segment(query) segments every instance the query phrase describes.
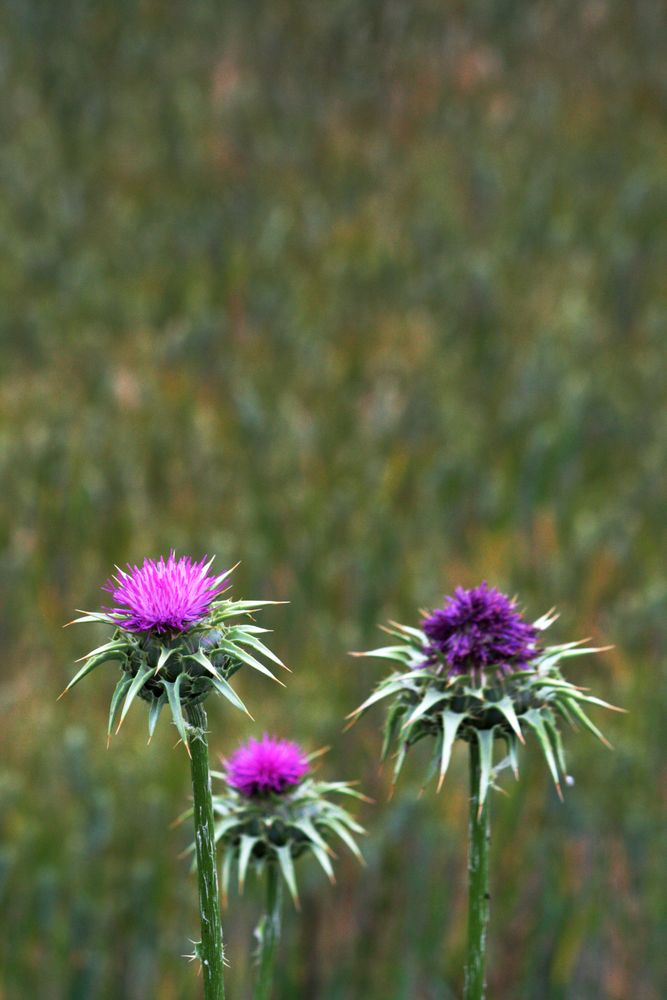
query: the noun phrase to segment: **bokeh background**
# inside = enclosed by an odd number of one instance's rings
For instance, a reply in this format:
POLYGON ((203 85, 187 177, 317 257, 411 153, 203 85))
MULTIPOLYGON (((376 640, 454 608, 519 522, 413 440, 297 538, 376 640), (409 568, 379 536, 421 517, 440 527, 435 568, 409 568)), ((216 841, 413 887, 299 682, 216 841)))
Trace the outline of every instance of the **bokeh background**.
MULTIPOLYGON (((277 998, 436 1000, 460 997, 465 908, 465 762, 461 753, 442 793, 419 795, 424 759, 415 751, 393 802, 377 765, 381 711, 342 736, 342 718, 384 673, 383 663, 350 659, 346 651, 378 644, 377 625, 389 617, 408 622, 455 585, 487 580, 518 594, 532 617, 557 604, 556 642, 587 635, 616 649, 570 672, 631 713, 597 718, 616 746, 612 754, 582 733, 568 738, 574 786, 560 805, 538 754, 524 754, 523 780, 495 797, 490 993, 497 1000, 658 1000, 666 995, 664 862, 667 605, 665 550, 667 170, 667 35, 661 0, 468 0, 348 0, 170 4, 132 0, 7 0, 0 9, 0 171, 2 663, 0 674, 0 1000, 191 1000, 202 987, 184 956, 198 931, 194 881, 180 855, 189 833, 169 826, 188 802, 188 763, 165 716, 149 749, 139 709, 106 751, 104 729, 116 667, 110 664, 56 705, 76 659, 103 637, 91 625, 61 630, 77 608, 95 608, 112 565, 165 552, 216 553, 220 567, 239 560, 234 593, 291 602, 264 614, 276 648, 295 670, 286 692, 254 676, 237 679, 259 722, 254 726, 219 702, 210 708, 216 754, 264 728, 331 749, 321 773, 360 780, 377 802, 359 811, 368 831, 365 870, 341 856, 334 890, 304 862, 304 916, 289 912, 277 998)), ((250 997, 249 942, 260 899, 254 890, 226 914, 230 997, 250 997)))

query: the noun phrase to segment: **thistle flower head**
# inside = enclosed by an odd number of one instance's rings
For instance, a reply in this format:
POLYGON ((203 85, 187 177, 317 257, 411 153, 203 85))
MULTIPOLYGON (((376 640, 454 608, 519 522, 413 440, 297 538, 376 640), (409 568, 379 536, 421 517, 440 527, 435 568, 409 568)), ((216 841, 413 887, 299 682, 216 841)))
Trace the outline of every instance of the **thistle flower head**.
POLYGON ((240 746, 224 763, 225 771, 213 773, 222 783, 220 792, 213 795, 216 842, 220 845, 222 858, 222 886, 225 896, 229 891, 232 873, 236 869, 241 892, 249 867, 261 874, 268 865, 277 866, 297 906, 298 894, 294 861, 308 852, 314 856, 332 882, 334 878, 331 842, 336 839, 342 840, 360 861, 361 856, 355 837, 365 832, 349 812, 333 799, 340 796, 364 799, 363 795, 348 783, 341 781, 328 782, 316 780, 310 772, 310 761, 322 751, 307 754, 294 742, 265 735, 261 740, 251 740, 240 746))
POLYGON ((264 735, 261 740, 251 739, 237 749, 227 762, 226 767, 227 783, 248 798, 271 793, 280 794, 299 783, 309 769, 309 763, 303 751, 297 743, 264 735))
POLYGON ((508 674, 516 670, 526 669, 539 650, 537 643, 538 629, 524 620, 515 602, 499 591, 483 582, 480 586, 470 589, 456 588, 454 595, 446 598, 443 607, 434 610, 425 618, 422 628, 428 640, 426 664, 442 664, 449 675, 478 674, 486 670, 493 670, 508 674))
POLYGON ((248 711, 228 681, 244 664, 278 681, 262 658, 284 667, 280 660, 259 637, 265 630, 246 620, 263 606, 278 602, 221 599, 232 569, 217 575, 209 575, 210 562, 205 558, 197 562, 187 557, 176 558, 173 550, 167 559, 145 560, 142 566, 129 566, 105 586, 115 601, 115 607, 85 613, 75 622, 99 622, 114 628, 112 638, 83 657, 83 665, 67 686, 67 691, 101 664, 114 660, 120 665, 121 674, 112 697, 108 725, 109 737, 117 721, 119 728, 136 696, 149 703, 148 728, 152 736, 162 708, 167 704, 184 746, 189 749, 189 730, 183 710, 216 692, 242 711, 248 711))
POLYGON ((228 573, 217 576, 207 575, 211 564, 207 557, 194 563, 189 556, 176 557, 173 549, 166 560, 161 556, 159 560, 145 559, 141 567, 127 564, 127 572, 119 569, 118 576, 107 581, 103 588, 111 594, 117 606, 105 610, 116 619, 118 625, 130 632, 154 631, 159 634, 170 632, 182 632, 203 620, 208 612, 214 599, 226 589, 228 573))
POLYGON ((409 748, 422 739, 434 737, 430 773, 439 775, 438 789, 446 776, 455 740, 479 743, 481 766, 479 797, 481 807, 498 771, 509 764, 518 776, 518 746, 530 731, 535 735, 560 795, 560 779, 567 778, 560 723, 580 724, 605 743, 605 739, 583 709, 588 705, 615 708, 565 679, 561 672, 562 660, 602 650, 575 642, 545 648, 538 638, 557 618, 551 611, 529 625, 508 597, 484 583, 468 591, 459 587, 443 606, 425 617, 422 629, 393 623, 387 630, 396 643, 360 655, 384 658, 400 664, 351 715, 353 722, 375 703, 388 699, 382 759, 396 746, 395 780, 403 766, 409 748), (494 767, 494 741, 501 739, 507 748, 507 756, 494 767))

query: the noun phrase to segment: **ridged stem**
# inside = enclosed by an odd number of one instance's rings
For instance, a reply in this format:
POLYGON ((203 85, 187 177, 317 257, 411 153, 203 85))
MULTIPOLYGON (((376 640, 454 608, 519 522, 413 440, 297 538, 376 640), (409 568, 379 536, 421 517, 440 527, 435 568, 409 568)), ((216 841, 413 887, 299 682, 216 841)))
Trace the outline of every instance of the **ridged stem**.
POLYGON ((199 956, 201 960, 205 1000, 224 1000, 225 995, 223 975, 223 947, 214 832, 214 826, 206 726, 207 722, 206 714, 201 704, 185 706, 186 718, 192 728, 190 734, 191 771, 193 792, 195 845, 198 875, 201 930, 201 942, 199 946, 199 956))
POLYGON ((485 970, 487 928, 489 913, 489 850, 490 830, 488 797, 481 811, 479 807, 480 785, 480 751, 478 741, 474 739, 470 742, 470 794, 469 817, 469 857, 468 866, 469 888, 468 931, 465 976, 464 1000, 484 1000, 486 987, 485 970))
POLYGON ((254 995, 254 1000, 270 1000, 272 993, 276 951, 280 935, 281 917, 282 889, 278 870, 275 864, 268 863, 266 875, 266 911, 260 926, 259 965, 254 995))

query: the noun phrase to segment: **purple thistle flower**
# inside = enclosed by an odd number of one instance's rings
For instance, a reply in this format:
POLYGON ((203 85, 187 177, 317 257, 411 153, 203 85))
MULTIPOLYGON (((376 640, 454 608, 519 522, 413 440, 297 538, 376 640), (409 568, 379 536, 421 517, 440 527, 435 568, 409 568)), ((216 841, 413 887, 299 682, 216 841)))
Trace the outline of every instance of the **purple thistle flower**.
POLYGON ((206 556, 199 562, 194 562, 187 555, 176 559, 173 549, 167 560, 162 557, 157 561, 146 559, 141 567, 128 565, 127 572, 120 570, 118 576, 107 581, 103 588, 111 594, 117 606, 104 610, 117 617, 117 623, 129 632, 155 631, 159 633, 184 631, 201 621, 206 615, 214 598, 225 589, 228 572, 215 576, 206 575, 211 563, 206 556))
POLYGON ((496 589, 484 583, 473 589, 456 588, 454 596, 448 596, 443 607, 435 610, 424 620, 423 629, 430 642, 426 648, 427 660, 425 665, 445 661, 450 675, 478 674, 487 669, 507 674, 527 668, 540 649, 537 643, 538 629, 524 620, 514 601, 496 589))
POLYGON ((250 739, 239 747, 225 764, 227 782, 244 796, 251 797, 269 792, 282 793, 292 786, 298 784, 309 769, 308 759, 297 743, 264 735, 261 740, 250 739))

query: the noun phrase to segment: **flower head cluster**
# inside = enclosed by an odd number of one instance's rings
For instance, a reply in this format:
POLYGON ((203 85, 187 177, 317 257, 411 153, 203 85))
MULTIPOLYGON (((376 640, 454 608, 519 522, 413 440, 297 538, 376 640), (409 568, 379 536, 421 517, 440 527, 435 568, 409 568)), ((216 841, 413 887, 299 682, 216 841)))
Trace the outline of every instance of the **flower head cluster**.
POLYGON ((237 708, 248 711, 228 681, 244 664, 276 680, 262 658, 284 667, 280 660, 259 638, 266 630, 246 620, 264 605, 277 602, 221 599, 232 569, 217 575, 208 575, 212 560, 194 561, 186 556, 177 559, 173 550, 167 558, 146 559, 141 566, 129 566, 104 587, 114 598, 114 607, 86 613, 74 621, 102 623, 115 629, 110 640, 82 657, 83 665, 67 686, 67 691, 101 664, 114 660, 120 665, 121 674, 112 697, 108 725, 109 737, 117 720, 119 728, 136 696, 149 703, 148 728, 151 737, 163 706, 168 705, 182 741, 188 750, 190 735, 186 709, 202 701, 212 693, 221 695, 237 708))
POLYGON ((294 861, 308 852, 315 857, 331 881, 334 880, 331 840, 342 840, 356 857, 362 859, 355 837, 365 831, 334 798, 340 796, 362 799, 366 798, 346 781, 317 781, 310 772, 310 761, 322 751, 308 754, 295 742, 265 735, 260 741, 252 739, 241 745, 224 763, 225 771, 213 773, 222 783, 221 792, 213 796, 216 837, 222 851, 222 890, 228 894, 233 869, 237 870, 239 887, 243 889, 248 869, 253 868, 259 875, 269 864, 280 871, 296 904, 298 896, 294 861))
POLYGON ((564 750, 560 728, 561 721, 582 725, 603 741, 607 742, 583 709, 588 705, 614 708, 563 678, 560 667, 562 660, 601 650, 574 642, 545 648, 537 637, 556 620, 551 611, 530 625, 524 620, 512 599, 484 583, 468 591, 459 587, 443 606, 426 616, 421 629, 394 623, 387 629, 395 644, 359 654, 392 660, 399 665, 350 717, 354 720, 376 703, 389 698, 382 754, 383 760, 396 744, 395 780, 411 747, 423 738, 434 737, 431 773, 439 775, 438 788, 443 784, 455 740, 478 743, 481 762, 479 800, 482 805, 497 770, 509 764, 518 775, 518 746, 531 731, 536 738, 560 795, 560 779, 566 775, 564 750), (504 742, 508 755, 494 768, 494 742, 499 739, 504 742))
POLYGON ((260 741, 252 738, 238 748, 226 763, 226 775, 228 784, 248 798, 269 793, 281 794, 300 782, 309 769, 308 759, 298 744, 287 740, 274 738, 265 733, 260 741))
POLYGON ((153 631, 159 634, 169 632, 182 632, 201 621, 209 611, 212 601, 226 589, 228 573, 217 576, 207 575, 212 561, 206 557, 195 563, 187 555, 176 559, 173 549, 166 561, 163 556, 157 560, 145 559, 141 567, 128 565, 127 572, 119 569, 118 576, 107 581, 103 589, 111 594, 116 606, 105 610, 114 616, 119 626, 131 632, 153 631))
POLYGON ((508 674, 516 670, 527 668, 539 651, 537 641, 538 629, 524 620, 515 603, 502 593, 483 582, 480 586, 470 589, 456 588, 453 596, 447 597, 443 607, 436 609, 424 619, 422 628, 428 640, 426 664, 443 663, 449 675, 477 674, 489 669, 508 674))

